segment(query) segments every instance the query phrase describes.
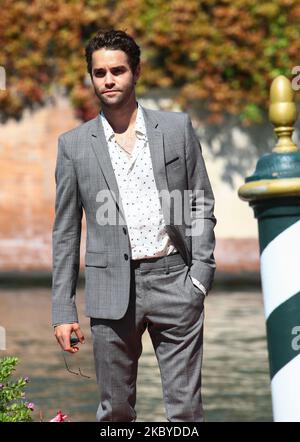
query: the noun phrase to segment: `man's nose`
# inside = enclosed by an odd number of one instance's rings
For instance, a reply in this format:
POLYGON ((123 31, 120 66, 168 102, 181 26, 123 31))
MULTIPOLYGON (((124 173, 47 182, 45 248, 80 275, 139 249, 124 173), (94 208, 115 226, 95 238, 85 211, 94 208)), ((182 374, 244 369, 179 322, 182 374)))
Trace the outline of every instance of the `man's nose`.
POLYGON ((112 85, 116 82, 114 82, 114 78, 112 74, 111 73, 107 73, 109 74, 106 74, 105 80, 105 84, 108 85, 112 85))

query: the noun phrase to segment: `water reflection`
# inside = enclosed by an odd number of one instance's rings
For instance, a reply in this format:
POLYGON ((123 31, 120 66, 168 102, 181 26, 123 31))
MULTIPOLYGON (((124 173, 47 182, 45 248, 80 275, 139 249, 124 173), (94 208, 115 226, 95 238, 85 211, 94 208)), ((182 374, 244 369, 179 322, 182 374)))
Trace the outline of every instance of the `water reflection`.
MULTIPOLYGON (((207 421, 272 421, 269 377, 262 301, 260 292, 236 292, 232 294, 221 292, 212 292, 206 300, 205 341, 203 375, 203 396, 207 421)), ((46 288, 0 290, 0 324, 6 328, 7 336, 7 350, 0 355, 15 355, 21 359, 15 376, 29 376, 31 380, 26 391, 29 400, 36 404, 37 410, 34 414, 34 419, 39 420, 39 410, 43 415, 45 421, 53 417, 59 408, 68 414, 72 421, 94 421, 98 398, 89 328, 89 319, 84 316, 83 289, 78 290, 77 301, 81 324, 85 334, 86 342, 75 356, 65 354, 70 368, 77 371, 79 366, 84 374, 91 375, 91 380, 70 374, 66 371, 61 351, 56 343, 50 321, 50 304, 51 290, 46 288)), ((138 375, 136 408, 139 421, 166 421, 159 370, 148 334, 145 332, 143 339, 143 353, 140 359, 138 375)))

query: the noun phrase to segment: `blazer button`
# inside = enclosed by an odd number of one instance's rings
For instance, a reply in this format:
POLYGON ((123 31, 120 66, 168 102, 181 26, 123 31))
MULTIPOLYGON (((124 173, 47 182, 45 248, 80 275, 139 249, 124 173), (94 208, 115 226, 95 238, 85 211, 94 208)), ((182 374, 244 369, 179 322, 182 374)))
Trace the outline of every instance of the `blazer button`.
POLYGON ((128 258, 128 254, 125 253, 124 256, 125 260, 128 260, 129 256, 128 258))
POLYGON ((127 233, 125 226, 124 228, 123 226, 123 231, 126 236, 127 233))

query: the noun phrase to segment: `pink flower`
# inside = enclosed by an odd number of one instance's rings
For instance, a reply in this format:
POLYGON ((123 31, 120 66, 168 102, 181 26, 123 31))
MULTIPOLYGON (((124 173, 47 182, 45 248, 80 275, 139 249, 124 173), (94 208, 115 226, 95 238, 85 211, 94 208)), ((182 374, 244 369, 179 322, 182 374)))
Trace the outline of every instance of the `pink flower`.
POLYGON ((35 407, 34 403, 31 403, 31 402, 27 404, 27 408, 33 411, 35 407))
POLYGON ((52 422, 65 422, 68 417, 68 415, 62 415, 64 414, 60 411, 62 410, 58 410, 57 414, 54 418, 49 421, 52 422))

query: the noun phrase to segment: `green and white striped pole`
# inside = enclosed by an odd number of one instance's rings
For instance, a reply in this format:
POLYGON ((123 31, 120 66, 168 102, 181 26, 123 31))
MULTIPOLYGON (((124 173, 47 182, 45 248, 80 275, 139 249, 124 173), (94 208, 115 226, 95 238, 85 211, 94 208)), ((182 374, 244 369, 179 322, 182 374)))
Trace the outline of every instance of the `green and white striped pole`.
POLYGON ((239 190, 239 196, 253 207, 255 216, 258 220, 260 251, 261 275, 266 323, 270 369, 273 411, 274 421, 300 422, 300 151, 292 140, 293 126, 297 117, 297 112, 293 92, 290 81, 285 76, 278 76, 271 84, 269 118, 275 127, 275 131, 278 137, 278 142, 272 152, 264 155, 259 159, 254 174, 246 179, 244 184, 239 190))

